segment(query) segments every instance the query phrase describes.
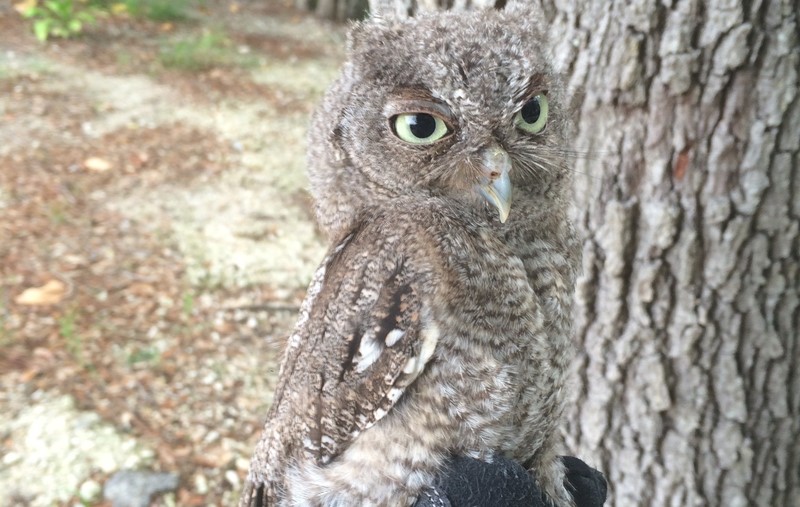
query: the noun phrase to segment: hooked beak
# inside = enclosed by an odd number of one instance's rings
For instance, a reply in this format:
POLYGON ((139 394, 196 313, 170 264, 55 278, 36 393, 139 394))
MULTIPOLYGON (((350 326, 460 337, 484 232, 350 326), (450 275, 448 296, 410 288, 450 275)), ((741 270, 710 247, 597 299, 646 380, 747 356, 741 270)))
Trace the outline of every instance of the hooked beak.
POLYGON ((491 147, 484 152, 482 176, 477 187, 478 192, 492 205, 498 210, 500 222, 505 223, 509 214, 512 198, 512 185, 510 180, 511 160, 508 154, 499 147, 491 147))

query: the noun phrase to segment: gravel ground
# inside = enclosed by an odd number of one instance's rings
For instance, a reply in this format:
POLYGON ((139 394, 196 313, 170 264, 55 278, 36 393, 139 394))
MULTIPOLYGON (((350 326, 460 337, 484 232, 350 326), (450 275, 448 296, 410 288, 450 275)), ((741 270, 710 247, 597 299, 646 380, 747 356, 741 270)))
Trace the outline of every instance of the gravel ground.
POLYGON ((7 7, 0 8, 0 236, 0 491, 0 505, 112 505, 102 498, 101 487, 117 470, 138 469, 175 473, 180 478, 177 490, 154 499, 152 505, 229 505, 234 502, 270 398, 281 348, 309 279, 325 248, 312 219, 303 168, 305 132, 312 107, 335 74, 342 56, 344 27, 318 21, 279 2, 207 2, 190 11, 189 20, 170 23, 120 16, 103 19, 78 40, 35 42, 24 19, 7 7), (198 69, 174 68, 165 57, 182 41, 197 41, 211 33, 220 41, 217 55, 198 69))

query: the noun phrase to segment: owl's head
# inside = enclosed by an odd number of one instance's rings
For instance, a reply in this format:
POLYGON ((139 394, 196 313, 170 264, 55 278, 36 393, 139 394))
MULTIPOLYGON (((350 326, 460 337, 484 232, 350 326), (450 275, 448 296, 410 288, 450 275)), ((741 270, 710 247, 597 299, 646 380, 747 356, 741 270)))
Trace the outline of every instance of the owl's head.
POLYGON ((459 205, 502 227, 517 204, 533 199, 544 200, 562 196, 569 174, 564 161, 564 123, 560 116, 559 87, 547 64, 545 40, 533 13, 485 11, 469 13, 447 13, 400 20, 372 20, 356 25, 348 38, 348 57, 341 76, 329 90, 312 126, 309 151, 309 173, 320 225, 329 232, 348 225, 362 206, 407 195, 434 196, 455 200, 459 205))

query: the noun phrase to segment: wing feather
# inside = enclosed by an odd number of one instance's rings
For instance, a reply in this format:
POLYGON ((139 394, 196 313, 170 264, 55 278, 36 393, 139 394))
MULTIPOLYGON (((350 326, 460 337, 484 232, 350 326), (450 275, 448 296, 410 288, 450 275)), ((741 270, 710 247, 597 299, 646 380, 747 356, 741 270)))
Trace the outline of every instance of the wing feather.
POLYGON ((262 437, 253 456, 249 481, 240 505, 251 506, 259 502, 274 503, 287 467, 297 461, 324 465, 341 453, 351 441, 391 411, 431 357, 430 333, 425 330, 425 310, 420 288, 432 286, 427 281, 428 274, 405 258, 397 244, 400 238, 368 234, 362 229, 342 239, 330 252, 315 275, 301 309, 297 325, 290 338, 281 368, 279 381, 262 437))

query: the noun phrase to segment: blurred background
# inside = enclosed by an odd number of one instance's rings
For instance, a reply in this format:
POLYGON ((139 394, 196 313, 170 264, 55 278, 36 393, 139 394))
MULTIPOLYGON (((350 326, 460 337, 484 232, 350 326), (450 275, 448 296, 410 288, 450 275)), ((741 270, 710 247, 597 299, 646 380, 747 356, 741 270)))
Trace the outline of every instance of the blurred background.
MULTIPOLYGON (((0 0, 0 506, 101 506, 234 505, 272 393, 279 355, 310 277, 324 250, 305 188, 304 140, 310 112, 342 62, 346 25, 322 20, 362 16, 368 3, 373 12, 476 8, 506 4, 505 0, 0 0)), ((583 268, 575 299, 575 383, 564 429, 566 449, 607 474, 612 506, 734 505, 795 506, 800 495, 800 196, 800 49, 797 10, 791 0, 733 3, 722 0, 646 1, 545 0, 537 3, 553 43, 552 56, 575 100, 574 166, 576 226, 583 239, 583 268)))
POLYGON ((268 406, 282 342, 290 330, 307 283, 324 250, 305 189, 304 160, 305 131, 313 106, 336 73, 342 57, 345 25, 323 21, 285 1, 138 0, 98 1, 0 2, 0 432, 0 506, 112 505, 111 498, 128 498, 113 505, 150 506, 152 491, 152 505, 234 505, 268 406), (148 472, 138 475, 118 473, 125 470, 148 472))

